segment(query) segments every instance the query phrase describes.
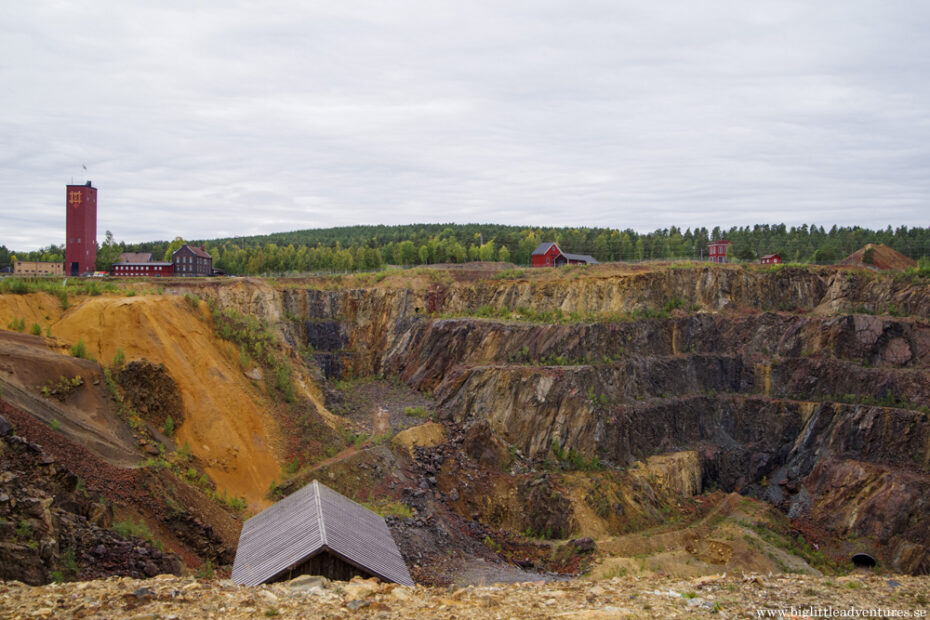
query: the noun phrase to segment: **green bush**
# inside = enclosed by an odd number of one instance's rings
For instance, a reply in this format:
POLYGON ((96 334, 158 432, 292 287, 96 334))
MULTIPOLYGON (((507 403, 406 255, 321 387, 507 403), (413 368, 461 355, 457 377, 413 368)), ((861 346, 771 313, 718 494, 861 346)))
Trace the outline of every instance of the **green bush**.
POLYGON ((202 579, 212 579, 214 576, 214 569, 211 560, 208 560, 198 568, 195 574, 197 578, 202 579))
POLYGON ((425 419, 430 417, 430 412, 426 408, 422 406, 413 407, 407 406, 404 411, 405 415, 420 418, 425 419))
POLYGON ((175 427, 174 422, 170 414, 166 419, 162 430, 165 435, 169 437, 173 436, 175 431, 175 427))
POLYGON ((40 336, 42 332, 42 330, 41 326, 37 323, 33 323, 30 329, 31 334, 36 336, 40 336))
POLYGON ((83 359, 87 357, 86 348, 82 338, 80 339, 77 344, 71 346, 70 351, 72 356, 83 359))
POLYGON ((116 352, 112 361, 110 367, 114 369, 118 369, 122 367, 125 362, 125 355, 122 349, 117 348, 116 352))
POLYGON ((291 372, 290 368, 282 364, 275 368, 275 386, 284 396, 286 402, 291 403, 295 401, 294 389, 291 378, 291 372))
POLYGON ((21 332, 25 330, 25 319, 20 317, 21 318, 15 318, 10 321, 7 326, 10 330, 17 331, 21 332))
POLYGON ((24 519, 19 522, 19 523, 16 529, 16 535, 18 539, 23 540, 31 540, 33 536, 33 532, 29 522, 24 519))
POLYGON ((5 278, 0 280, 0 292, 5 293, 10 293, 24 295, 32 292, 32 288, 26 280, 21 278, 5 278))

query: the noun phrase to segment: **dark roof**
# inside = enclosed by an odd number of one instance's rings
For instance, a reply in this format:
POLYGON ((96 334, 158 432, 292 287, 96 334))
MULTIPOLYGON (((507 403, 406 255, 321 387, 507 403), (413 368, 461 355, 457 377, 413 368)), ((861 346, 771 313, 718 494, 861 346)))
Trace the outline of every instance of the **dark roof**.
POLYGON ((155 261, 139 262, 130 262, 123 261, 116 263, 114 263, 114 267, 122 265, 131 266, 169 266, 174 264, 170 262, 155 261))
POLYGON ((202 248, 198 246, 194 246, 189 244, 185 244, 171 255, 176 254, 185 248, 188 248, 194 255, 205 258, 211 258, 210 254, 208 253, 202 248))
POLYGON ((119 263, 132 263, 134 264, 151 262, 153 258, 152 253, 121 253, 120 256, 119 263))
POLYGON ((769 254, 761 257, 761 259, 767 259, 777 257, 781 258, 780 257, 780 255, 776 253, 772 254, 769 254))
POLYGON ((314 480, 309 484, 246 521, 243 526, 231 576, 237 584, 251 586, 267 582, 295 566, 323 552, 328 552, 383 580, 411 586, 413 582, 402 557, 382 517, 314 480))
POLYGON ((583 261, 589 264, 599 264, 599 262, 590 255, 583 255, 577 254, 563 253, 563 255, 567 260, 583 261))
POLYGON ((561 250, 555 242, 544 242, 539 244, 532 254, 535 255, 541 255, 546 253, 552 246, 556 246, 557 250, 558 248, 561 253, 561 250))

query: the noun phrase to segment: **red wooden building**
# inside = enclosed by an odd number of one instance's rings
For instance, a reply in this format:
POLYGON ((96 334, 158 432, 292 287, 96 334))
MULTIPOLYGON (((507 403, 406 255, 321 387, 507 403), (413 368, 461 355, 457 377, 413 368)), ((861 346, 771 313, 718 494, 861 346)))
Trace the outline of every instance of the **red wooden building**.
POLYGON ((729 262, 727 256, 728 248, 732 247, 732 242, 724 240, 709 242, 709 258, 710 262, 719 263, 725 263, 729 262))
POLYGON ((761 264, 781 264, 782 260, 779 254, 769 254, 761 258, 761 264))
POLYGON ((116 277, 166 277, 174 274, 174 265, 169 262, 122 262, 113 264, 111 274, 116 277))
POLYGON ((563 266, 567 264, 599 264, 599 262, 591 256, 587 255, 564 253, 555 242, 545 242, 540 244, 534 251, 532 255, 532 267, 539 267, 563 266))
POLYGON ((85 274, 92 274, 96 268, 96 261, 97 189, 92 186, 91 181, 87 181, 84 185, 66 185, 66 228, 65 275, 75 276, 85 274))

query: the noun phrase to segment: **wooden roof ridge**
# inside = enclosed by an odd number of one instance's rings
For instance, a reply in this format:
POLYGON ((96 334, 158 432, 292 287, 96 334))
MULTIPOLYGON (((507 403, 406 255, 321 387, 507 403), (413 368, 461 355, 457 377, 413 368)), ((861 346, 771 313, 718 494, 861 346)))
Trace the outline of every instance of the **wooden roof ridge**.
POLYGON ((361 505, 314 480, 307 485, 246 521, 243 526, 231 577, 238 585, 256 585, 273 580, 305 561, 323 552, 327 552, 358 568, 383 580, 411 586, 413 582, 402 557, 383 518, 361 505))
POLYGON ((327 548, 328 544, 326 534, 325 520, 323 514, 322 506, 320 496, 320 492, 318 480, 314 479, 312 483, 315 493, 314 501, 317 513, 317 517, 319 520, 320 535, 322 546, 327 548))

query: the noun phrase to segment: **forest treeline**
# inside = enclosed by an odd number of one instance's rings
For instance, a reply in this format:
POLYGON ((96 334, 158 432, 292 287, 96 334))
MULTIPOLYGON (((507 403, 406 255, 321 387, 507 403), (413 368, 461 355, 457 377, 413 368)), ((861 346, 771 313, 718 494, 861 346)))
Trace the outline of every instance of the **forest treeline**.
MULTIPOLYGON (((565 252, 590 255, 602 262, 682 259, 699 260, 706 258, 708 242, 723 239, 732 241, 733 258, 752 262, 767 254, 779 253, 784 261, 829 264, 842 259, 867 243, 883 243, 912 258, 930 257, 930 228, 889 227, 882 230, 848 227, 761 225, 729 228, 661 229, 649 233, 605 228, 548 228, 474 224, 417 224, 392 226, 379 225, 313 229, 256 236, 189 241, 204 246, 214 259, 214 266, 232 274, 250 275, 300 272, 372 270, 387 265, 412 265, 465 262, 479 260, 530 264, 532 252, 540 242, 556 241, 565 252)), ((184 240, 162 241, 129 244, 116 242, 109 230, 98 254, 98 270, 108 270, 121 252, 150 252, 160 261, 184 240)), ((38 251, 15 253, 20 259, 60 261, 64 258, 64 247, 53 245, 38 251)), ((0 269, 15 255, 0 245, 0 269)))

